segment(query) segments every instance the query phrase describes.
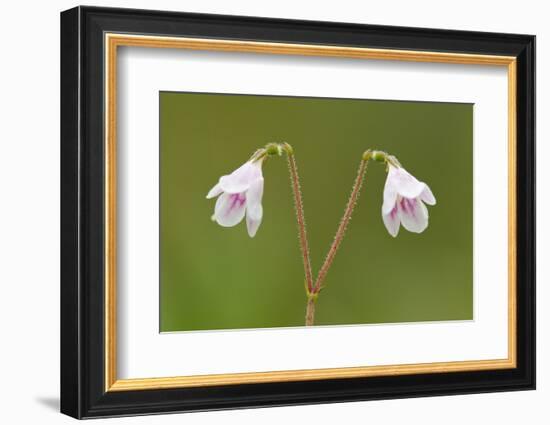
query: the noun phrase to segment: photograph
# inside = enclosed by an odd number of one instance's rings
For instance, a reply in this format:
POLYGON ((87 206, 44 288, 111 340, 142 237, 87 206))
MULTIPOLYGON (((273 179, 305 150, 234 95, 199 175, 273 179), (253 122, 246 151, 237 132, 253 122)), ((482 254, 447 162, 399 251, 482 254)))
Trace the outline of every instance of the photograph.
POLYGON ((159 94, 160 116, 160 332, 232 329, 467 320, 473 320, 473 104, 179 92, 163 92, 159 94))

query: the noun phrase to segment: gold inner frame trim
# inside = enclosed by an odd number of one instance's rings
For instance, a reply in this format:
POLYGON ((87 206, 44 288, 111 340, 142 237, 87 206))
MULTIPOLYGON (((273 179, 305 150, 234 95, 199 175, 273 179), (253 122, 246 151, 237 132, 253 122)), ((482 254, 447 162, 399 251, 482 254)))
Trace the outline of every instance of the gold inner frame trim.
POLYGON ((105 391, 124 391, 278 382, 399 375, 504 369, 515 368, 517 363, 516 348, 516 260, 517 244, 516 237, 516 94, 517 78, 515 57, 488 55, 332 46, 191 38, 168 37, 106 33, 104 41, 105 45, 105 254, 105 391), (504 359, 424 363, 372 366, 223 374, 123 379, 117 379, 116 270, 117 259, 116 252, 116 187, 117 59, 117 49, 122 46, 181 49, 331 57, 419 62, 505 66, 508 73, 508 357, 504 359))

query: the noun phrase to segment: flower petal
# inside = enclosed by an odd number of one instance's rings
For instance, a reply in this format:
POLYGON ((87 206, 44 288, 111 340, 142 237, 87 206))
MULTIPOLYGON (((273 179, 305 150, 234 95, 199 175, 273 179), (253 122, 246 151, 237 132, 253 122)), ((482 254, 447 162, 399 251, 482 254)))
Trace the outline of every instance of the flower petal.
POLYGON ((244 218, 246 207, 246 195, 243 193, 232 194, 224 193, 219 196, 216 202, 214 216, 214 218, 219 225, 226 227, 230 227, 239 223, 244 218))
POLYGON ((216 197, 222 193, 223 191, 223 190, 218 182, 208 193, 206 196, 207 199, 210 199, 216 197))
POLYGON ((263 212, 263 208, 261 202, 263 194, 264 179, 262 177, 252 182, 249 189, 246 194, 247 199, 246 212, 246 222, 249 236, 254 237, 261 223, 263 212))
POLYGON ((254 237, 261 223, 263 214, 263 209, 262 205, 259 205, 258 209, 256 211, 257 216, 252 216, 251 214, 247 213, 246 217, 246 221, 248 233, 251 238, 254 237))
POLYGON ((251 182, 262 176, 261 161, 252 162, 248 161, 229 175, 223 176, 220 179, 219 183, 224 192, 231 193, 231 194, 245 192, 249 187, 251 182))
POLYGON ((397 168, 390 165, 387 179, 391 182, 392 187, 394 187, 397 193, 403 197, 411 199, 416 198, 422 193, 426 186, 425 183, 420 182, 403 168, 397 168))
POLYGON ((263 176, 261 178, 254 180, 251 184, 249 189, 246 194, 247 204, 247 213, 253 217, 257 218, 261 213, 261 203, 263 194, 264 182, 263 176))
POLYGON ((397 203, 399 217, 403 226, 410 232, 419 233, 425 230, 428 225, 428 212, 426 206, 417 198, 413 199, 405 198, 400 198, 397 203))
POLYGON ((397 205, 394 205, 394 207, 389 213, 385 214, 383 209, 382 215, 383 221, 387 229, 391 236, 396 237, 399 231, 400 226, 400 222, 397 205))
POLYGON ((436 200, 432 192, 426 183, 424 189, 420 195, 420 199, 425 202, 429 205, 434 205, 436 204, 436 200))
POLYGON ((390 175, 388 172, 388 176, 386 180, 383 193, 383 197, 382 214, 385 215, 390 213, 394 209, 396 202, 398 194, 397 195, 397 190, 394 184, 392 179, 390 179, 390 175))

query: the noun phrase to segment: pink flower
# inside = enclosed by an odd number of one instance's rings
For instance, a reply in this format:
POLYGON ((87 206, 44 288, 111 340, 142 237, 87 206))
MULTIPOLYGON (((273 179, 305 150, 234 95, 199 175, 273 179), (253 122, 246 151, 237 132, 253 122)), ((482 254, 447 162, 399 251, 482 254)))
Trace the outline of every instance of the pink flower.
POLYGON ((240 223, 246 214, 246 220, 248 233, 250 237, 254 237, 262 220, 263 210, 261 202, 263 193, 264 179, 262 173, 262 159, 252 161, 248 161, 230 174, 221 177, 218 182, 208 193, 206 197, 208 199, 219 196, 216 202, 213 220, 222 226, 227 227, 231 227, 240 223))
POLYGON ((410 232, 420 233, 426 229, 428 225, 429 217, 427 207, 423 204, 436 205, 436 200, 427 184, 419 181, 403 168, 390 165, 384 189, 382 211, 382 217, 385 225, 388 231, 393 237, 397 236, 401 224, 410 232))

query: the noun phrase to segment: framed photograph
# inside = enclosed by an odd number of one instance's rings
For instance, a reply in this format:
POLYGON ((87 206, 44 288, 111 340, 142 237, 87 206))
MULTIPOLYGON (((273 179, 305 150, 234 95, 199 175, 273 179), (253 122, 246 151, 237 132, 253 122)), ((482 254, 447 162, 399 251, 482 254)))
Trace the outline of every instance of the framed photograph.
POLYGON ((78 7, 61 13, 61 193, 62 197, 61 360, 61 412, 79 418, 535 389, 535 36, 88 7, 78 7))

